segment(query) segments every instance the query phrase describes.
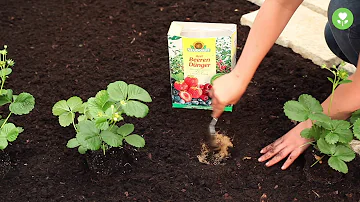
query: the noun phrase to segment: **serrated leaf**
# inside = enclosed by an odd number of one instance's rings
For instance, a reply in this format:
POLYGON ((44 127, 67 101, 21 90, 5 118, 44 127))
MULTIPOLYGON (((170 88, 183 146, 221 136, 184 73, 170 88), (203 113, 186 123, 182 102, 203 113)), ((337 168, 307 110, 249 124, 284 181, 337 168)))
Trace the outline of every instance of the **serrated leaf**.
POLYGON ((336 134, 332 132, 329 132, 325 137, 326 142, 330 144, 334 144, 338 142, 339 138, 340 137, 336 134))
POLYGON ((124 105, 122 107, 127 116, 133 116, 137 118, 141 118, 145 117, 148 113, 149 109, 148 106, 140 102, 131 100, 124 105))
POLYGON ((317 147, 319 148, 320 152, 325 154, 332 155, 335 153, 336 145, 327 143, 324 138, 320 138, 317 142, 317 147))
POLYGON ((332 156, 335 156, 342 160, 346 162, 349 162, 353 160, 356 156, 354 151, 348 147, 347 147, 343 145, 338 145, 336 149, 336 151, 334 155, 332 156))
POLYGON ((335 131, 337 135, 338 133, 339 138, 339 142, 344 143, 349 143, 353 138, 353 134, 351 130, 349 129, 344 129, 346 130, 336 131, 335 131))
POLYGON ((360 140, 360 119, 357 119, 353 125, 353 133, 356 138, 360 140))
POLYGON ((330 122, 315 122, 315 126, 316 125, 323 128, 327 130, 332 130, 332 126, 330 122))
POLYGON ((102 90, 100 91, 96 94, 95 99, 97 104, 100 108, 104 109, 104 107, 109 100, 109 95, 107 91, 106 90, 102 90))
POLYGON ((309 114, 309 118, 314 121, 327 122, 331 121, 331 118, 323 113, 322 112, 319 112, 315 113, 309 114))
POLYGON ((78 148, 78 152, 81 154, 85 154, 87 150, 87 148, 82 146, 79 146, 78 148))
POLYGON ((123 136, 124 137, 130 134, 134 131, 134 125, 132 124, 125 124, 120 127, 119 128, 117 131, 117 133, 123 136))
POLYGON ((122 145, 123 138, 121 136, 109 131, 102 131, 100 135, 104 142, 112 147, 118 147, 122 145))
POLYGON ((17 128, 14 124, 10 123, 6 123, 1 129, 0 136, 5 137, 6 137, 7 141, 12 142, 16 140, 19 134, 19 132, 17 128))
POLYGON ((320 102, 310 95, 306 94, 303 94, 299 96, 299 101, 309 112, 314 113, 319 113, 323 112, 323 109, 320 103, 320 102))
POLYGON ((99 129, 96 128, 95 123, 91 122, 93 121, 86 120, 81 122, 78 125, 78 131, 79 131, 76 135, 76 137, 80 145, 83 146, 88 149, 93 150, 97 150, 100 148, 101 144, 101 140, 99 134, 99 129))
POLYGON ((62 113, 59 117, 59 123, 62 127, 66 127, 70 125, 72 123, 75 116, 73 113, 74 112, 64 112, 66 113, 62 113))
POLYGON ((98 129, 103 130, 107 130, 109 126, 109 124, 107 118, 103 117, 99 117, 101 118, 97 118, 95 124, 98 129))
POLYGON ((76 96, 74 96, 70 98, 66 101, 66 103, 72 112, 76 112, 80 110, 82 106, 83 103, 81 98, 76 96))
POLYGON ((80 145, 76 138, 73 138, 68 141, 66 146, 69 148, 74 148, 80 146, 80 145))
POLYGON ((6 138, 7 137, 0 137, 0 149, 3 150, 8 146, 8 142, 6 138))
POLYGON ((56 102, 53 107, 52 110, 53 115, 58 116, 66 112, 69 112, 70 110, 70 109, 67 104, 65 100, 61 100, 57 102, 56 102))
POLYGON ((77 120, 79 121, 77 122, 81 122, 82 121, 87 120, 87 116, 85 115, 80 115, 77 120))
POLYGON ((17 127, 18 131, 19 134, 23 132, 25 130, 21 127, 17 127))
POLYGON ((344 120, 331 120, 331 123, 333 130, 337 131, 349 129, 350 127, 350 123, 344 120))
POLYGON ((105 115, 105 113, 102 108, 103 107, 97 104, 99 103, 97 103, 95 98, 91 97, 93 98, 89 98, 87 102, 88 104, 88 110, 90 114, 93 118, 101 117, 105 115))
POLYGON ((311 139, 312 137, 310 133, 311 128, 310 130, 310 128, 305 128, 307 129, 302 130, 300 134, 302 135, 300 136, 307 139, 311 139))
POLYGON ((144 138, 143 138, 140 136, 136 134, 131 134, 133 135, 129 135, 125 137, 125 141, 129 144, 135 147, 139 147, 137 148, 143 147, 145 146, 145 142, 144 138))
POLYGON ((20 93, 16 98, 13 103, 10 104, 9 108, 11 112, 17 115, 21 115, 30 113, 34 107, 35 103, 35 99, 31 94, 27 93, 20 93))
POLYGON ((284 105, 284 112, 285 114, 289 119, 301 122, 307 120, 309 114, 305 107, 300 103, 296 101, 290 100, 292 101, 287 101, 284 105))
POLYGON ((148 92, 144 89, 138 86, 133 84, 129 84, 128 87, 128 100, 133 99, 145 102, 151 102, 152 100, 148 92))
POLYGON ((335 170, 341 172, 345 174, 348 173, 348 168, 345 162, 337 157, 333 156, 331 157, 330 157, 328 161, 328 165, 335 170))
POLYGON ((128 86, 125 82, 121 81, 115 81, 117 82, 110 83, 107 88, 107 91, 111 99, 116 100, 114 101, 119 101, 126 100, 128 92, 128 86))
POLYGON ((360 110, 355 110, 357 111, 353 112, 350 118, 350 122, 353 123, 360 118, 360 110))

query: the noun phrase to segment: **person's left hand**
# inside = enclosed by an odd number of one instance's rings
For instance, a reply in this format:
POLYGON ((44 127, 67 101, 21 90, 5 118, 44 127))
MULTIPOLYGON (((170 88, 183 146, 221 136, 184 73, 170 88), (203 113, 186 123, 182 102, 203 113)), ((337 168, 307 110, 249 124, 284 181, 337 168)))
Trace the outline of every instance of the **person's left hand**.
POLYGON ((265 165, 269 167, 277 163, 282 160, 288 156, 287 160, 285 162, 281 168, 283 170, 287 169, 299 156, 301 154, 308 148, 310 144, 308 144, 311 140, 303 138, 300 134, 303 129, 311 127, 311 122, 306 121, 301 123, 300 123, 287 133, 281 137, 271 144, 267 146, 260 151, 263 155, 257 161, 262 162, 269 160, 265 165))

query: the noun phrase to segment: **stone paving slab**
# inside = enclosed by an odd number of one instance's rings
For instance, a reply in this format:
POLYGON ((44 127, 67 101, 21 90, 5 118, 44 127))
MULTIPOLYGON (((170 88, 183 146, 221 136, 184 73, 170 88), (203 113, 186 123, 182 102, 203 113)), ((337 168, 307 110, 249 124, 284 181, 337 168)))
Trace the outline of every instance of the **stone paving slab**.
MULTIPOLYGON (((327 12, 328 6, 330 2, 330 0, 304 0, 302 4, 304 6, 316 12, 325 16, 327 16, 327 12)), ((264 2, 264 0, 248 0, 248 1, 253 3, 259 6, 261 6, 264 2)))
MULTIPOLYGON (((339 64, 341 60, 333 54, 327 45, 324 36, 324 28, 327 21, 327 18, 321 14, 317 13, 310 9, 302 5, 297 9, 297 10, 275 43, 282 46, 290 48, 295 52, 303 56, 304 58, 309 59, 314 63, 320 66, 323 64, 330 65, 335 65, 339 64)), ((240 21, 242 25, 250 26, 251 27, 253 23, 259 10, 243 15, 240 21)), ((249 0, 260 4, 262 0, 249 0)))

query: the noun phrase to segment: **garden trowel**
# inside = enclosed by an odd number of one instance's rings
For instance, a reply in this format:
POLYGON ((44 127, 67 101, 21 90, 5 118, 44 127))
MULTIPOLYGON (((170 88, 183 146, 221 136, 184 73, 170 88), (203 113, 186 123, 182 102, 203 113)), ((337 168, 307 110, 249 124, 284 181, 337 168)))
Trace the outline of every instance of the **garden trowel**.
POLYGON ((210 146, 210 148, 214 147, 215 144, 216 134, 215 126, 218 120, 218 119, 213 117, 213 118, 210 123, 209 126, 209 133, 208 137, 209 136, 207 141, 209 146, 210 146))

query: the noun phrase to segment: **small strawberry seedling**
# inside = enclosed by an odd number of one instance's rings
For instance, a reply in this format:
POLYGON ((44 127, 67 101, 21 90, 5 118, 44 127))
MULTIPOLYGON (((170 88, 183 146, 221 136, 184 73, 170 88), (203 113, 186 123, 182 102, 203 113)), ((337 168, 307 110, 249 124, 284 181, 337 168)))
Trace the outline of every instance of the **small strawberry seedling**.
MULTIPOLYGON (((354 111, 349 121, 343 120, 334 120, 324 113, 320 102, 310 95, 304 94, 299 96, 298 101, 291 100, 284 104, 284 112, 287 117, 292 120, 301 122, 310 119, 313 127, 305 129, 300 133, 302 137, 313 140, 311 143, 322 153, 329 156, 328 165, 332 168, 343 173, 347 173, 348 169, 346 162, 352 161, 355 157, 355 153, 352 149, 349 144, 355 137, 360 139, 360 110, 354 111)), ((327 77, 332 84, 332 92, 330 96, 330 102, 327 114, 329 114, 331 109, 335 90, 338 85, 352 82, 348 78, 348 73, 342 69, 338 69, 334 66, 330 68, 324 65, 321 67, 328 70, 334 75, 334 78, 327 77)))
POLYGON ((88 98, 87 102, 83 102, 81 98, 74 96, 66 100, 60 100, 53 106, 52 111, 53 115, 58 116, 60 125, 64 127, 72 125, 76 132, 76 137, 69 140, 67 144, 67 148, 78 148, 79 153, 83 154, 88 150, 97 150, 102 149, 104 154, 111 147, 123 148, 123 141, 137 148, 144 147, 145 143, 144 138, 137 134, 133 134, 134 128, 134 124, 124 124, 119 127, 118 123, 124 120, 123 114, 138 118, 143 118, 148 114, 149 108, 144 102, 151 102, 152 100, 147 91, 136 85, 132 84, 128 84, 122 81, 117 81, 108 85, 106 90, 102 90, 97 93, 95 97, 88 98))
POLYGON ((15 141, 20 133, 23 132, 23 128, 15 126, 15 124, 9 122, 9 118, 10 118, 12 114, 18 115, 22 115, 30 113, 34 107, 35 103, 35 99, 31 94, 24 92, 18 95, 14 95, 12 89, 5 89, 4 86, 5 82, 8 77, 12 72, 11 66, 12 68, 15 63, 12 59, 7 59, 7 46, 5 45, 3 50, 0 50, 0 76, 1 80, 0 95, 0 106, 5 106, 3 105, 9 104, 9 113, 5 119, 0 119, 0 149, 3 150, 8 146, 8 142, 12 142, 15 141))

